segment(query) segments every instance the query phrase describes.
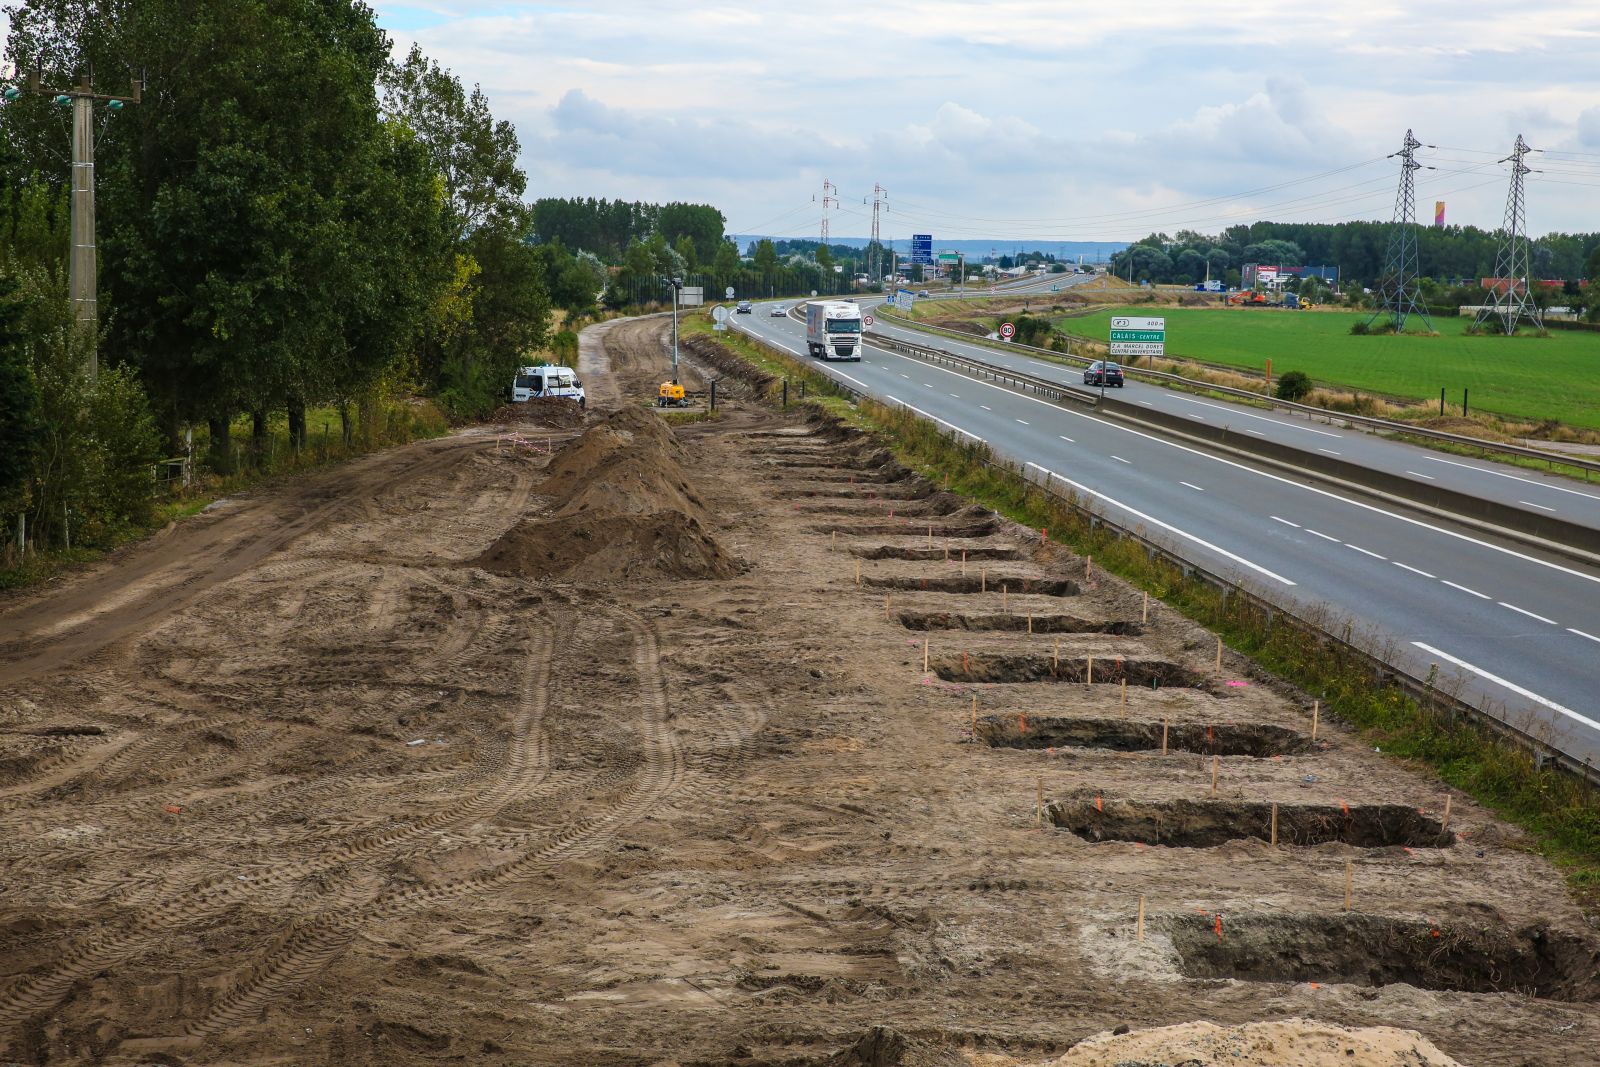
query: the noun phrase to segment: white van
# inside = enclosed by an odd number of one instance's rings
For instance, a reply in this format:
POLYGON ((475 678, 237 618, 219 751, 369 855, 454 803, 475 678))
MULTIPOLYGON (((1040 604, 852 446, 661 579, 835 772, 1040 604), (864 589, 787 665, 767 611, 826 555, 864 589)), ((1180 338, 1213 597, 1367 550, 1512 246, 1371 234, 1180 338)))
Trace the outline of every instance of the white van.
POLYGON ((582 384, 576 377, 574 369, 555 365, 521 367, 514 378, 511 390, 511 399, 513 403, 523 402, 539 397, 567 397, 575 400, 584 407, 586 400, 582 384))

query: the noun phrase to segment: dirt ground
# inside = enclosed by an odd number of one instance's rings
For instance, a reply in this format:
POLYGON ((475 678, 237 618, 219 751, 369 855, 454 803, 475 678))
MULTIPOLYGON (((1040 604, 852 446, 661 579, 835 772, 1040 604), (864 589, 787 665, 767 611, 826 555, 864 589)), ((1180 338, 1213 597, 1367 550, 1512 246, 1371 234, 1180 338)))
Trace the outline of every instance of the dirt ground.
MULTIPOLYGON (((1248 1035, 1358 1065, 1437 1063, 1426 1043, 1469 1065, 1583 1065, 1600 1049, 1600 942, 1552 869, 1488 813, 1445 788, 1373 752, 1324 716, 1313 743, 1309 700, 1230 655, 1216 671, 1214 638, 1186 621, 1073 556, 895 469, 875 447, 831 425, 730 400, 721 419, 682 427, 668 438, 606 411, 652 395, 664 369, 658 319, 591 327, 580 341, 589 408, 583 427, 519 423, 395 449, 290 485, 236 498, 92 570, 0 605, 0 1062, 154 1064, 982 1064, 1050 1062, 1102 1031, 1210 1021, 1230 1030, 1127 1045, 1147 1063, 1166 1053, 1235 1063, 1248 1035), (1251 828, 1274 802, 1283 808, 1280 843, 1213 832, 1229 818, 1251 828), (1418 1031, 1403 1055, 1392 1035, 1351 1037, 1343 1055, 1334 1026, 1418 1031), (1181 831, 1207 847, 1160 844, 1181 831)), ((1073 1063, 1114 1062, 1085 1044, 1073 1063)))

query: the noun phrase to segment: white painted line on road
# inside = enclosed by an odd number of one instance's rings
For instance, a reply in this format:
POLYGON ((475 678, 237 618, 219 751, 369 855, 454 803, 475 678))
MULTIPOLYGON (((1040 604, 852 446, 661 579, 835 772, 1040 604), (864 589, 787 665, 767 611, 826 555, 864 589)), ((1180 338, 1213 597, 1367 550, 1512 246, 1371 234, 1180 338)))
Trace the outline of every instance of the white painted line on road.
POLYGON ((1286 422, 1219 404, 1202 401, 1189 397, 1181 396, 1177 398, 1189 403, 1224 411, 1231 415, 1241 415, 1293 429, 1338 439, 1342 439, 1342 435, 1309 427, 1286 422))
POLYGON ((1257 436, 1266 437, 1264 433, 1246 428, 1239 428, 1243 432, 1257 436))
POLYGON ((1391 561, 1396 566, 1411 572, 1430 579, 1435 579, 1437 576, 1430 573, 1397 561, 1391 561))
POLYGON ((1204 492, 1204 488, 1185 481, 1179 483, 1197 491, 1204 492))
POLYGON ((1113 455, 1112 454, 1111 458, 1122 463, 1132 465, 1130 461, 1119 456, 1113 455))
POLYGON ((1020 419, 1015 419, 1014 421, 1025 426, 1032 425, 1024 420, 1020 419))
POLYGON ((1149 402, 1140 400, 1138 403, 1143 406, 1154 408, 1156 406, 1149 402))
POLYGON ((954 424, 942 419, 894 397, 886 394, 887 399, 939 424, 950 428, 981 443, 987 443, 984 439, 954 424))
POLYGON ((1224 557, 1287 586, 1296 586, 1296 582, 1188 532, 1164 522, 1129 506, 1105 494, 1058 474, 1029 461, 1026 466, 1032 467, 1070 486, 1076 490, 1104 501, 1136 517, 1219 554, 1224 557))
POLYGON ((1600 637, 1588 633, 1577 629, 1569 627, 1568 632, 1597 643, 1600 643, 1600 637))
POLYGON ((1305 528, 1306 532, 1328 541, 1336 543, 1342 543, 1338 538, 1327 535, 1310 528, 1305 528))
POLYGON ((1062 440, 1068 443, 1075 443, 1074 439, 1067 437, 1063 435, 1058 435, 1060 440, 1062 440))
POLYGON ((1449 663, 1503 687, 1508 690, 1568 717, 1594 730, 1600 731, 1600 722, 1578 713, 1529 690, 1425 643, 1413 642, 1414 646, 1449 663))
POLYGON ((1179 450, 1329 499, 1406 524, 1505 555, 1576 578, 1600 584, 1600 575, 1584 572, 1420 520, 1285 477, 1254 468, 1246 464, 1215 455, 1092 415, 1057 406, 1058 411, 1149 440, 1163 446, 1179 450))
POLYGON ((1203 416, 1195 415, 1191 417, 1197 421, 1207 421, 1203 416))
POLYGON ((1498 601, 1498 605, 1536 620, 1552 625, 1558 625, 1555 621, 1504 601, 1498 601))
POLYGON ((952 397, 953 398, 960 399, 960 398, 959 394, 956 394, 952 393, 948 395, 952 397))
POLYGON ((1406 470, 1404 473, 1428 480, 1437 480, 1433 477, 1416 471, 1406 470))
POLYGON ((1520 500, 1517 502, 1526 506, 1553 513, 1557 510, 1552 508, 1532 502, 1520 500))
POLYGON ((903 374, 903 372, 900 376, 904 379, 910 380, 909 379, 909 375, 903 374))
POLYGON ((1273 520, 1297 529, 1303 528, 1298 524, 1277 516, 1270 516, 1273 520))
POLYGON ((1481 599, 1488 600, 1493 599, 1487 595, 1448 580, 1440 580, 1446 585, 1481 599))
POLYGON ((1342 455, 1342 453, 1332 450, 1324 448, 1319 448, 1319 450, 1331 455, 1340 456, 1342 455))
POLYGON ((1515 480, 1557 491, 1580 496, 1595 500, 1600 500, 1599 496, 1552 484, 1548 482, 1519 476, 1473 465, 1429 456, 1424 458, 1430 461, 1460 467, 1477 472, 1515 480))
POLYGON ((1361 553, 1377 559, 1387 561, 1387 558, 1379 554, 1350 543, 1346 543, 1346 547, 1361 553))
POLYGON ((980 408, 986 411, 993 411, 989 406, 979 404, 980 408))

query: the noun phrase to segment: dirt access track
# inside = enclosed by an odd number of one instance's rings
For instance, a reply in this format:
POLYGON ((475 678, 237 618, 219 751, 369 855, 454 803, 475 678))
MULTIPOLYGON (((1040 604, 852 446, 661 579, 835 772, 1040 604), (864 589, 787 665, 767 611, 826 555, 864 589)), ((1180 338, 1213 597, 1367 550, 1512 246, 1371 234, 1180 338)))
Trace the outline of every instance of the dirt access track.
POLYGON ((1554 871, 1485 811, 1442 787, 1372 752, 1323 716, 1313 741, 1309 700, 1230 656, 1218 673, 1212 636, 1085 565, 1084 561, 913 476, 852 430, 731 399, 722 418, 669 431, 637 403, 652 396, 664 367, 658 319, 587 330, 582 345, 592 399, 584 428, 521 424, 395 449, 292 484, 236 498, 87 572, 0 606, 0 1062, 152 1064, 975 1064, 1120 1062, 1105 1031, 1128 1025, 1144 1063, 1168 1047, 1140 1030, 1177 1023, 1207 1062, 1273 1062, 1272 1048, 1324 1049, 1323 1064, 1583 1065, 1600 1049, 1597 937, 1554 871), (1415 1035, 1346 1037, 1340 1028, 1392 1027, 1415 1035))

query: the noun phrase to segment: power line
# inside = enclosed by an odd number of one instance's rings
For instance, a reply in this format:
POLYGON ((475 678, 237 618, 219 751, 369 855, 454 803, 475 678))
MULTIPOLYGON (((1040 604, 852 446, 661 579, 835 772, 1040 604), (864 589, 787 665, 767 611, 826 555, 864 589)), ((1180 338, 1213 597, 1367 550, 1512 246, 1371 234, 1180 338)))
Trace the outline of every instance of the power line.
POLYGON ((1369 321, 1369 325, 1385 314, 1391 315, 1395 334, 1403 333, 1407 318, 1414 315, 1421 317, 1431 333, 1435 331, 1421 299, 1419 279, 1419 251, 1415 215, 1415 172, 1425 167, 1415 159, 1416 149, 1424 147, 1408 128, 1401 150, 1393 155, 1401 160, 1399 185, 1396 194, 1392 232, 1378 291, 1377 309, 1369 321))
POLYGON ((1511 154, 1499 162, 1511 162, 1511 176, 1507 199, 1502 243, 1496 258, 1493 301, 1478 312, 1474 325, 1481 326, 1491 319, 1499 319, 1505 336, 1514 335, 1520 317, 1527 316, 1537 328, 1542 328, 1541 314, 1532 297, 1530 256, 1526 230, 1525 177, 1533 172, 1523 160, 1532 150, 1519 133, 1511 154))

